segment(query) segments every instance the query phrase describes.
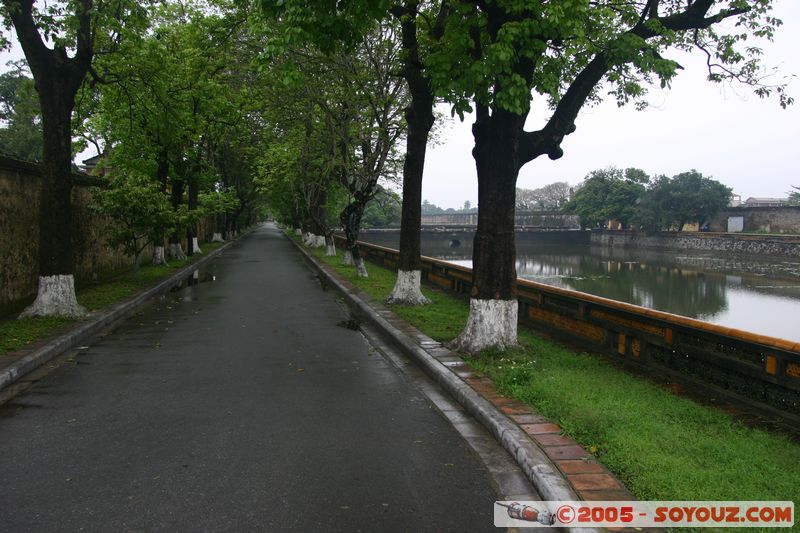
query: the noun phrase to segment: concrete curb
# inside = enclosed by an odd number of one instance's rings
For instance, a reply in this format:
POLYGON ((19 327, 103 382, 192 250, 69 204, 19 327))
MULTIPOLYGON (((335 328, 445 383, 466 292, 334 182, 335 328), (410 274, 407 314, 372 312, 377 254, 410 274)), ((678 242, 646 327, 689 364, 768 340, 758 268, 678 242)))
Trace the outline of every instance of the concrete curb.
POLYGON ((209 253, 197 261, 185 267, 170 277, 132 298, 117 304, 84 322, 79 324, 68 332, 50 341, 46 344, 16 361, 7 368, 0 370, 0 391, 8 387, 26 375, 67 351, 89 340, 100 332, 117 322, 127 319, 142 305, 154 297, 166 292, 176 284, 182 281, 195 270, 218 256, 241 238, 249 234, 249 230, 236 239, 209 253))
MULTIPOLYGON (((327 282, 343 296, 348 305, 359 318, 370 323, 408 356, 417 362, 429 376, 433 379, 481 423, 512 456, 544 500, 580 500, 568 482, 541 448, 534 443, 521 428, 421 346, 412 338, 391 324, 386 318, 394 315, 387 309, 374 307, 362 299, 357 289, 351 289, 344 285, 341 279, 325 265, 320 263, 302 247, 290 239, 312 267, 325 277, 327 282)), ((587 528, 580 531, 592 531, 587 528)))

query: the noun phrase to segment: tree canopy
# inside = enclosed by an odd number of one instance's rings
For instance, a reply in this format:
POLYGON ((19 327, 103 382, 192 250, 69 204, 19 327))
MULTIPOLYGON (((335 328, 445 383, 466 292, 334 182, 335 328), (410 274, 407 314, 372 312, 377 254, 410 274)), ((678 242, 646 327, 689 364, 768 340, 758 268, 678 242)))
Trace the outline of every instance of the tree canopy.
POLYGON ((630 168, 625 170, 611 167, 604 169, 592 171, 586 178, 564 209, 580 216, 581 226, 589 228, 603 227, 611 220, 617 221, 624 226, 628 226, 636 215, 638 201, 645 191, 645 185, 650 179, 642 170, 630 168))
POLYGON ((42 157, 42 137, 41 114, 33 80, 26 74, 23 66, 18 64, 18 68, 0 75, 0 120, 4 124, 0 129, 0 153, 28 161, 39 162, 42 157))
POLYGON ((652 230, 681 230, 686 223, 705 224, 728 205, 730 201, 731 189, 719 182, 703 175, 694 169, 671 177, 660 176, 653 181, 642 196, 637 207, 637 222, 641 227, 652 230))

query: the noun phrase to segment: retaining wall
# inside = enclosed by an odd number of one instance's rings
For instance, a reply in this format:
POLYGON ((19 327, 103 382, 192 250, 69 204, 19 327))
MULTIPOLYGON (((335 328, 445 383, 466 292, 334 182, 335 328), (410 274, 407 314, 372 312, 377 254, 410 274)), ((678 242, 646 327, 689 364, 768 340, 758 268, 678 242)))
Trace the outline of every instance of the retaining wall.
MULTIPOLYGON (((610 354, 619 360, 659 374, 676 374, 698 379, 789 413, 800 416, 800 343, 759 335, 590 295, 520 279, 517 283, 520 320, 532 326, 583 344, 592 349, 610 354)), ((422 257, 422 275, 424 280, 449 291, 469 296, 472 285, 472 270, 430 258, 422 257)), ((400 256, 396 250, 360 242, 360 249, 366 259, 395 270, 400 256)))
POLYGON ((591 236, 591 243, 606 246, 618 246, 642 248, 715 251, 723 253, 765 255, 800 258, 800 236, 751 235, 728 233, 694 232, 662 232, 654 234, 649 234, 632 231, 620 231, 594 230, 591 236))

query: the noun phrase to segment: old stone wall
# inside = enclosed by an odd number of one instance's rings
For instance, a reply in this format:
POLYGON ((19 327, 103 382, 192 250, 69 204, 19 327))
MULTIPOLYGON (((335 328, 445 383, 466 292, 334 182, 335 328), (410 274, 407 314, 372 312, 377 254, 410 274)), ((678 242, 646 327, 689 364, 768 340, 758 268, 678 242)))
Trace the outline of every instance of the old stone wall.
MULTIPOLYGON (((0 156, 0 315, 19 310, 35 296, 38 282, 38 242, 39 234, 38 215, 41 180, 39 166, 0 156)), ((113 221, 108 218, 95 214, 90 208, 92 186, 103 185, 103 180, 77 174, 73 177, 74 185, 72 191, 72 228, 76 283, 81 286, 133 267, 133 258, 111 247, 108 242, 109 229, 113 221)), ((214 220, 201 221, 199 235, 201 244, 209 239, 214 230, 214 220)), ((147 257, 149 250, 145 250, 143 257, 147 257)))
POLYGON ((710 222, 710 230, 714 232, 729 232, 728 221, 730 217, 741 217, 743 221, 743 227, 741 231, 745 233, 752 232, 758 233, 787 234, 800 235, 800 206, 785 206, 781 207, 745 207, 729 208, 721 213, 710 222))
POLYGON ((603 230, 592 232, 591 243, 604 246, 615 246, 645 248, 680 250, 699 250, 714 251, 723 253, 764 255, 800 258, 800 237, 794 236, 754 235, 745 235, 726 233, 686 232, 665 232, 654 234, 648 234, 630 231, 610 231, 603 230))

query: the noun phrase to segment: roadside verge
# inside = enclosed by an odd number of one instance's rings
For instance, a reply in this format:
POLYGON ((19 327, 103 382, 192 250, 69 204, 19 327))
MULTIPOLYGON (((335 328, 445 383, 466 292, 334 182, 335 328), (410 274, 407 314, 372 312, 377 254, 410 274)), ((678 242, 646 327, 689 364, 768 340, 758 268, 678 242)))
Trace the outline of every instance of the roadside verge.
POLYGON ((107 309, 92 315, 86 320, 77 324, 67 332, 49 340, 29 353, 14 361, 4 368, 0 369, 0 391, 4 390, 28 374, 49 362, 67 351, 87 342, 102 331, 128 318, 136 312, 138 308, 153 298, 167 292, 173 287, 184 280, 196 270, 212 260, 228 249, 248 232, 216 249, 148 289, 107 309))

